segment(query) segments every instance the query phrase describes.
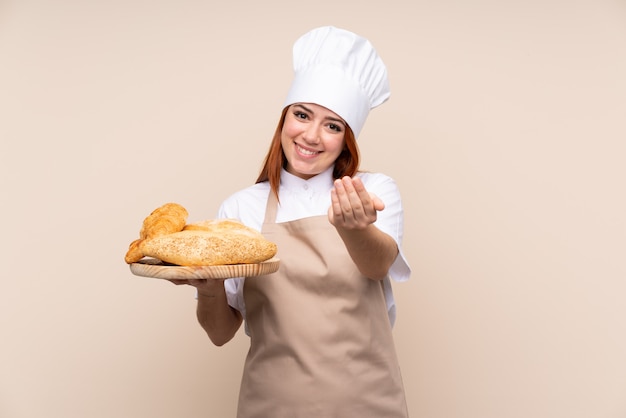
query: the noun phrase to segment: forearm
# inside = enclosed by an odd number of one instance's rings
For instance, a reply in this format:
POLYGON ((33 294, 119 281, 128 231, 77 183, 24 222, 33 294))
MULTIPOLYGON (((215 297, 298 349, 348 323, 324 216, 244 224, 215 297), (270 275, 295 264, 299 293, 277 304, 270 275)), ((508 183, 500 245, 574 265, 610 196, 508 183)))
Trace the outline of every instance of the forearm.
POLYGON ((345 245, 352 259, 362 274, 370 279, 381 280, 385 278, 391 266, 395 260, 398 254, 398 246, 392 237, 380 230, 372 224, 363 229, 346 229, 336 228, 345 245))
POLYGON ((234 336, 242 323, 242 317, 240 312, 230 306, 227 300, 223 281, 220 281, 212 287, 208 289, 198 289, 197 314, 198 321, 209 337, 215 345, 220 346, 231 340, 234 336))

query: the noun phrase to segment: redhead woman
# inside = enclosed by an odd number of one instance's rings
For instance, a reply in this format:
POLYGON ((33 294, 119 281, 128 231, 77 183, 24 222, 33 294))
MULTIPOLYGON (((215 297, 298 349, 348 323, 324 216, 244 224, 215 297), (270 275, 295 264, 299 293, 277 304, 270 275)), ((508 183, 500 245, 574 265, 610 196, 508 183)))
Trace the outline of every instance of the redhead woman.
POLYGON ((218 218, 235 218, 256 229, 278 246, 279 270, 271 275, 221 280, 191 280, 183 282, 197 288, 197 318, 213 343, 220 346, 231 340, 242 324, 251 340, 241 383, 238 410, 238 418, 408 417, 404 391, 392 335, 396 312, 391 282, 408 280, 410 268, 402 253, 403 211, 399 191, 394 180, 384 174, 359 171, 358 137, 370 110, 385 102, 390 95, 386 68, 369 41, 351 32, 330 26, 313 29, 297 40, 293 49, 295 75, 263 167, 255 184, 230 196, 220 207, 218 218))

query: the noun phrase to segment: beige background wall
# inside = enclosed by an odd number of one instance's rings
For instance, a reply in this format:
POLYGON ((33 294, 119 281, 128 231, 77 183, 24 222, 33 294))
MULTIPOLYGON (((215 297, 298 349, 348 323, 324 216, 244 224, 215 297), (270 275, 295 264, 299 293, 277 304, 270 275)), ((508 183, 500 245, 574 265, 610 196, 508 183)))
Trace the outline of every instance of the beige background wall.
POLYGON ((393 95, 389 102, 372 113, 360 139, 366 169, 386 172, 398 180, 406 204, 406 252, 414 271, 412 281, 394 286, 400 310, 395 333, 412 418, 622 418, 626 416, 626 225, 625 221, 626 3, 617 0, 531 1, 474 0, 269 2, 96 0, 0 0, 0 145, 2 289, 0 293, 0 418, 232 418, 248 339, 241 333, 224 348, 213 347, 195 322, 193 289, 131 275, 122 258, 145 216, 160 204, 174 200, 188 207, 191 220, 211 219, 225 196, 254 181, 291 78, 290 51, 296 37, 317 25, 334 24, 370 37, 389 67, 393 95))

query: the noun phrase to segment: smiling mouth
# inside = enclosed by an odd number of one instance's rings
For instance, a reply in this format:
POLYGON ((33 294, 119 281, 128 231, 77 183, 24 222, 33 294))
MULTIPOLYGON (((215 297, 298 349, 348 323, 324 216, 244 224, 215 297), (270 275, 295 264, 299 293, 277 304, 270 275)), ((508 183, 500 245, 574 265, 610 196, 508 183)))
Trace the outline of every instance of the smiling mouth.
POLYGON ((296 149, 299 153, 304 155, 311 156, 316 155, 320 153, 320 151, 314 151, 307 149, 304 148, 297 144, 295 144, 296 148, 296 149))

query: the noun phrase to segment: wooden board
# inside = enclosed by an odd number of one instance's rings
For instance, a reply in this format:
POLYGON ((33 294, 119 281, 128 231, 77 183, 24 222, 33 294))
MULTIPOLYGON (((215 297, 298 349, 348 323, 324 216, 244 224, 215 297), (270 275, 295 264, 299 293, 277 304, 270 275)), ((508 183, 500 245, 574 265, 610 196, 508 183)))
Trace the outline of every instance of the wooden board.
POLYGON ((236 277, 250 277, 274 273, 278 270, 280 262, 278 258, 275 257, 263 262, 254 264, 221 265, 215 266, 179 266, 163 264, 160 260, 149 258, 142 259, 139 262, 130 264, 130 269, 133 274, 139 276, 164 279, 222 279, 236 277))

